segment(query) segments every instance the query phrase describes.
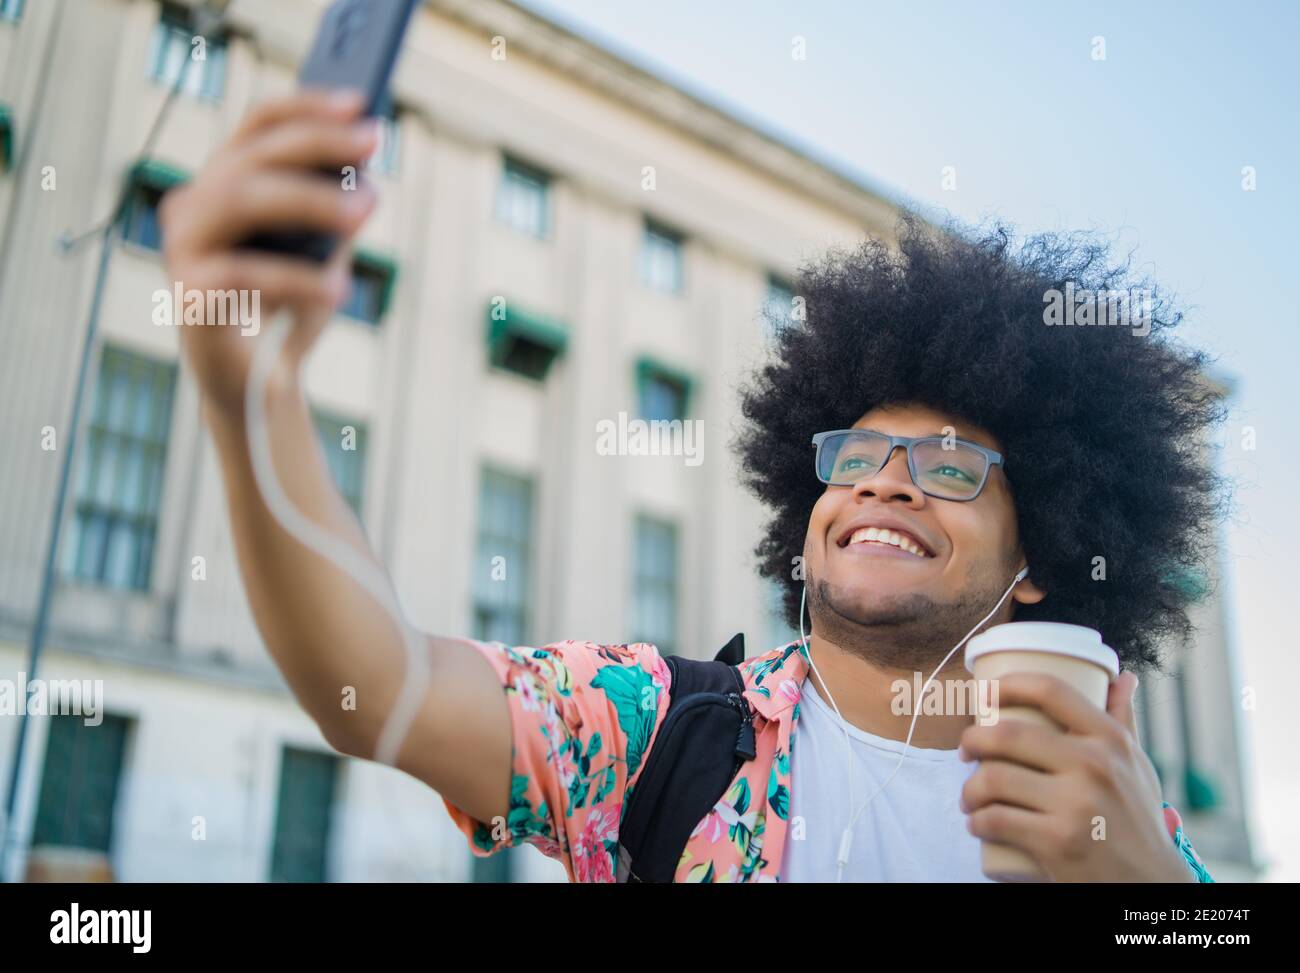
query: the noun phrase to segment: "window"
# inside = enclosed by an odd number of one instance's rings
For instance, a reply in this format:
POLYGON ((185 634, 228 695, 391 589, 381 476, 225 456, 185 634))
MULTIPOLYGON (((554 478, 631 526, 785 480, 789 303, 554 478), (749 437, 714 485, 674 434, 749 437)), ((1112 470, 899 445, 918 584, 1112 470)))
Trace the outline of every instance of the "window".
POLYGON ((174 365, 156 362, 110 347, 104 348, 85 448, 79 462, 76 490, 75 518, 65 563, 67 575, 116 588, 146 590, 149 586, 176 372, 174 365))
POLYGON ((640 417, 647 420, 680 420, 686 417, 692 383, 689 377, 668 367, 648 359, 643 359, 637 362, 638 405, 640 417))
POLYGON ((386 94, 377 114, 380 125, 379 130, 379 143, 369 162, 376 171, 388 175, 396 174, 399 164, 400 142, 400 131, 397 107, 390 94, 386 94))
POLYGON ((643 641, 656 645, 663 655, 676 653, 677 601, 677 534, 675 525, 642 515, 637 517, 635 523, 633 581, 634 616, 633 623, 633 641, 643 641))
POLYGON ((1147 680, 1142 680, 1137 687, 1135 704, 1136 714, 1139 719, 1140 741, 1152 763, 1163 788, 1166 782, 1166 772, 1160 748, 1156 739, 1154 723, 1151 717, 1151 707, 1152 701, 1147 680))
POLYGON ((777 328, 787 325, 792 321, 793 304, 795 296, 793 287, 785 281, 775 276, 769 276, 763 316, 769 329, 774 334, 777 328))
POLYGON ((523 644, 527 639, 533 497, 532 481, 526 478, 488 468, 483 470, 480 483, 477 548, 473 579, 474 616, 473 620, 474 638, 486 641, 500 641, 512 646, 523 644))
POLYGON ((800 634, 797 628, 792 628, 785 619, 783 598, 784 594, 783 584, 767 578, 764 582, 765 590, 768 627, 767 631, 768 649, 786 645, 800 638, 800 634))
MULTIPOLYGON (((473 638, 485 641, 499 641, 512 646, 526 644, 528 638, 530 569, 533 505, 533 485, 530 479, 485 467, 481 475, 476 552, 473 573, 473 638)), ((513 881, 519 849, 508 849, 486 858, 474 856, 471 863, 471 880, 477 883, 502 883, 513 881)))
POLYGON ((544 379, 552 365, 563 352, 567 344, 567 328, 561 323, 542 315, 523 310, 508 302, 494 299, 488 306, 487 331, 490 364, 537 381, 544 379))
POLYGON ((124 215, 123 234, 124 239, 139 246, 152 250, 161 250, 161 231, 158 218, 158 211, 164 191, 156 186, 140 184, 134 184, 131 189, 124 215))
POLYGON ((327 880, 327 860, 339 759, 328 754, 284 746, 282 753, 270 880, 274 882, 323 882, 327 880))
POLYGON ((17 22, 21 17, 24 8, 25 0, 0 0, 0 21, 17 22))
POLYGON ((158 211, 164 192, 185 180, 185 174, 179 170, 157 161, 149 160, 137 164, 130 174, 127 200, 122 213, 122 231, 123 239, 141 247, 155 251, 161 249, 162 236, 158 218, 158 211))
POLYGON ((364 424, 349 421, 314 411, 313 419, 331 475, 337 487, 359 519, 362 514, 362 508, 367 439, 367 431, 364 424))
POLYGON ((84 848, 108 853, 112 842, 114 810, 118 795, 129 721, 124 718, 105 714, 98 726, 87 725, 83 716, 57 715, 50 718, 32 845, 84 848))
POLYGON ((14 124, 12 114, 7 106, 0 104, 0 173, 7 171, 13 163, 13 138, 14 124))
POLYGON ((219 102, 223 94, 226 70, 226 43, 224 38, 200 36, 196 33, 193 17, 185 7, 165 3, 151 41, 148 71, 149 77, 167 87, 174 86, 184 70, 181 90, 189 95, 219 102))
POLYGON ((339 310, 344 315, 371 324, 378 324, 389 306, 396 275, 396 267, 392 262, 372 254, 358 252, 353 259, 350 292, 339 310))
POLYGON ((497 195, 496 214, 498 220, 516 229, 542 239, 547 234, 549 223, 549 177, 542 172, 510 158, 506 158, 503 165, 502 176, 497 195))
POLYGON ((651 221, 646 221, 644 228, 641 255, 641 275, 643 283, 652 289, 668 293, 679 293, 683 288, 683 275, 682 236, 651 221))
POLYGON ((1183 767, 1182 783, 1183 791, 1182 805, 1186 811, 1203 812, 1213 810, 1220 802, 1218 791, 1210 777, 1204 773, 1200 765, 1192 729, 1193 724, 1191 694, 1187 678, 1186 665, 1175 670, 1172 677, 1178 710, 1178 722, 1182 745, 1183 767))
POLYGON ((477 883, 506 883, 514 880, 514 860, 520 849, 516 847, 500 851, 489 857, 472 856, 470 881, 477 883))

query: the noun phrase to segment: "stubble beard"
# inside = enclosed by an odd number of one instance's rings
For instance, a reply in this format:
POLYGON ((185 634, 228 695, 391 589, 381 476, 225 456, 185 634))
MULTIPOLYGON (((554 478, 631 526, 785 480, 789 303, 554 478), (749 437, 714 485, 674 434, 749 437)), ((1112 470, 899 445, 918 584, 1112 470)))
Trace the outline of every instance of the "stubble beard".
POLYGON ((981 581, 976 575, 981 573, 972 565, 967 585, 953 600, 941 602, 921 593, 908 593, 867 601, 860 591, 833 585, 822 579, 809 579, 809 613, 816 621, 818 634, 836 646, 880 668, 930 672, 975 625, 991 611, 1005 590, 1000 581, 981 581))

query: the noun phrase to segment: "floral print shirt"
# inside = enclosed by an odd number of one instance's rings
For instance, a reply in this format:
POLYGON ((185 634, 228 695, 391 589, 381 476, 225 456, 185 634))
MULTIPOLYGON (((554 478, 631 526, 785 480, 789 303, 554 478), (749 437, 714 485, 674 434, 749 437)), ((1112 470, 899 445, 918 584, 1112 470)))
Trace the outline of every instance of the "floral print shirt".
MULTIPOLYGON (((512 721, 513 751, 510 804, 507 819, 482 823, 445 800, 448 811, 479 857, 525 841, 563 863, 572 882, 614 882, 620 820, 669 705, 670 670, 656 648, 650 644, 611 645, 566 641, 539 648, 510 647, 500 643, 472 642, 489 661, 504 688, 512 721)), ((790 759, 799 717, 801 688, 809 666, 798 640, 741 663, 746 697, 754 710, 756 757, 744 763, 725 794, 691 834, 674 873, 676 882, 778 882, 790 804, 790 759)), ((1177 812, 1166 803, 1163 811, 1170 836, 1199 882, 1213 881, 1185 835, 1177 812)))

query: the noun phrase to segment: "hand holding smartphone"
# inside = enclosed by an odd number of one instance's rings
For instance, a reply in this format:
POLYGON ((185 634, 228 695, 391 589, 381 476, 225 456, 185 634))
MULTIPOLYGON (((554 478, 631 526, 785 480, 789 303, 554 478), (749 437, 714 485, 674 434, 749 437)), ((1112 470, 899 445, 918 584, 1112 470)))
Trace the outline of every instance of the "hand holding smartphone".
MULTIPOLYGON (((421 0, 336 0, 325 11, 311 49, 300 70, 299 79, 301 87, 357 90, 364 98, 364 114, 373 117, 383 103, 410 19, 421 0)), ((256 234, 243 243, 245 248, 304 257, 324 264, 337 244, 337 237, 309 229, 290 229, 256 234)), ((320 176, 343 183, 345 170, 323 170, 320 176)), ((365 160, 360 159, 354 164, 357 171, 365 160)))

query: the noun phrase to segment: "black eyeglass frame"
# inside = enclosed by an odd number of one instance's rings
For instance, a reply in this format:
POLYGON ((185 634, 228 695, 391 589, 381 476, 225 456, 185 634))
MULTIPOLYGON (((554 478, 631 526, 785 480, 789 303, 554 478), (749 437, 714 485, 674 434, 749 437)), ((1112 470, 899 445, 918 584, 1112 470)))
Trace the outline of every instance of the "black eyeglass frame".
POLYGON ((927 496, 955 502, 971 502, 980 496, 988 481, 990 473, 995 466, 1002 466, 1006 472, 1003 454, 973 442, 958 438, 954 440, 984 455, 987 461, 983 476, 971 496, 962 498, 946 496, 928 491, 919 482, 913 456, 915 445, 926 443, 938 443, 942 445, 948 437, 938 436, 914 437, 892 436, 876 430, 856 429, 842 429, 816 433, 812 438, 812 444, 816 447, 815 460, 815 472, 819 480, 827 485, 850 486, 864 478, 878 474, 889 462, 897 448, 905 448, 909 471, 913 484, 927 496), (821 460, 824 444, 829 437, 840 435, 859 436, 864 434, 888 441, 888 449, 880 465, 873 471, 865 473, 851 484, 838 484, 821 476, 821 460))

